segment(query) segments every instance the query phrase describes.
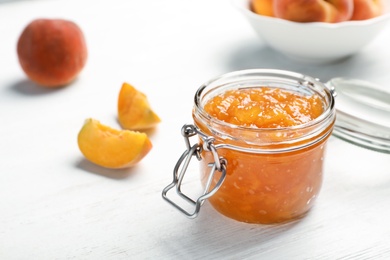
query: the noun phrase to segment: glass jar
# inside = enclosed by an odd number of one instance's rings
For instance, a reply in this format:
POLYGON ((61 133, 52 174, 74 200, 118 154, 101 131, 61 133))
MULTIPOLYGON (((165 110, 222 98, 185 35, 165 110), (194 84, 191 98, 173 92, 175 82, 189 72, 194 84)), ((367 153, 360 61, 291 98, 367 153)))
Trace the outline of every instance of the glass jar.
MULTIPOLYGON (((230 218, 243 222, 268 224, 288 221, 304 216, 313 205, 321 188, 323 176, 323 164, 326 141, 331 134, 335 120, 334 95, 325 85, 313 78, 293 72, 276 70, 258 69, 232 72, 212 80, 201 86, 196 93, 193 114, 194 125, 187 125, 183 127, 183 135, 187 138, 198 134, 199 140, 195 146, 191 146, 187 140, 187 150, 179 161, 174 176, 180 185, 189 161, 184 159, 195 154, 200 160, 201 181, 204 188, 204 194, 196 201, 189 198, 178 189, 179 195, 194 203, 195 207, 195 213, 188 213, 170 200, 174 205, 190 217, 196 216, 203 201, 207 198, 217 211, 230 218), (323 106, 323 113, 315 119, 307 123, 295 126, 283 128, 254 128, 242 127, 224 122, 209 115, 204 109, 204 105, 208 100, 216 95, 232 89, 257 88, 263 86, 282 89, 301 95, 318 95, 321 99, 323 106), (178 170, 183 161, 185 165, 179 175, 178 170)), ((164 198, 168 190, 174 186, 170 185, 163 194, 164 198)))
POLYGON ((213 207, 219 212, 228 217, 242 222, 268 224, 284 222, 303 217, 313 206, 321 188, 323 175, 324 154, 327 140, 331 134, 353 144, 379 152, 390 153, 390 92, 384 87, 360 80, 340 78, 332 79, 325 84, 309 76, 294 72, 268 69, 255 69, 228 73, 205 83, 196 91, 192 116, 195 124, 183 125, 182 132, 187 148, 178 161, 173 172, 173 180, 162 192, 163 198, 191 219, 197 216, 204 201, 208 199, 213 207), (209 115, 204 108, 206 103, 213 97, 229 90, 253 88, 259 87, 277 88, 305 96, 317 95, 321 99, 323 110, 322 114, 313 120, 303 124, 281 128, 248 128, 227 123, 209 115), (202 194, 195 199, 183 192, 181 187, 188 167, 193 156, 200 161, 201 182, 204 188, 202 194), (166 195, 168 191, 175 188, 178 196, 192 206, 191 211, 166 195), (195 144, 191 144, 190 139, 197 136, 195 144), (334 102, 337 90, 337 108, 334 102))

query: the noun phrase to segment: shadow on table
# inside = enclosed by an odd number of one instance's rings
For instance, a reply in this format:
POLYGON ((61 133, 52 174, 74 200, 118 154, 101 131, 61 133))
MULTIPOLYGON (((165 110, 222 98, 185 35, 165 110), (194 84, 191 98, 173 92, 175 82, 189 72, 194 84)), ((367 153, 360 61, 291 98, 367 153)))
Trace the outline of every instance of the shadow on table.
POLYGON ((38 86, 38 85, 27 79, 23 79, 16 81, 12 84, 10 84, 7 90, 16 94, 26 96, 34 96, 47 95, 61 91, 67 88, 67 86, 62 87, 58 88, 50 88, 38 86))
POLYGON ((268 244, 274 244, 278 240, 286 240, 285 236, 294 237, 294 231, 304 219, 294 221, 283 224, 272 225, 250 224, 244 223, 229 219, 221 215, 212 208, 209 204, 204 204, 200 214, 195 220, 188 220, 193 222, 192 226, 183 233, 179 227, 168 236, 163 239, 163 247, 167 254, 174 254, 175 257, 181 257, 184 259, 199 259, 207 256, 207 259, 225 258, 226 259, 238 259, 261 254, 266 254, 268 250, 275 250, 268 244))
POLYGON ((295 61, 272 49, 256 40, 243 42, 236 49, 229 52, 227 62, 225 60, 225 66, 227 66, 227 71, 231 71, 256 68, 263 68, 287 70, 297 72, 317 78, 324 82, 336 77, 350 77, 363 79, 370 74, 370 78, 381 71, 377 68, 378 64, 378 56, 374 56, 369 52, 362 52, 335 62, 327 64, 311 64, 295 61))
MULTIPOLYGON (((0 4, 5 3, 22 2, 25 1, 35 1, 33 0, 0 0, 0 4)), ((39 0, 34 0, 37 1, 39 0)))
POLYGON ((105 177, 107 178, 120 180, 123 179, 130 178, 133 174, 133 173, 137 172, 136 167, 136 166, 131 168, 121 169, 107 169, 96 165, 92 163, 85 159, 82 159, 75 164, 76 168, 80 169, 87 172, 105 177))

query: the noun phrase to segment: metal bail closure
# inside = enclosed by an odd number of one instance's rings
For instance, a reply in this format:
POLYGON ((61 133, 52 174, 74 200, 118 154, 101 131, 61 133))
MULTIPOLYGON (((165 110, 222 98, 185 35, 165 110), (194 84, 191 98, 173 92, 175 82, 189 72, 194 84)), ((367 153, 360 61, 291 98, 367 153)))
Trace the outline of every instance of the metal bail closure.
POLYGON ((193 219, 197 216, 204 201, 215 194, 221 186, 226 176, 226 168, 227 160, 218 156, 217 150, 213 144, 214 138, 206 136, 206 135, 193 125, 184 125, 181 132, 185 140, 187 150, 183 153, 174 167, 173 176, 173 181, 166 187, 162 190, 162 197, 173 206, 188 217, 193 219), (194 200, 192 199, 181 191, 181 186, 186 172, 192 158, 194 155, 198 160, 202 160, 201 155, 202 148, 203 149, 212 153, 214 159, 214 163, 211 163, 207 166, 211 167, 210 173, 201 196, 194 200), (176 187, 176 191, 179 196, 187 202, 188 202, 195 207, 194 211, 190 212, 180 206, 168 197, 167 196, 168 191, 175 187, 176 187), (203 142, 203 146, 197 143, 191 146, 189 138, 196 135, 199 135, 203 142), (221 175, 215 186, 211 188, 211 184, 214 178, 215 171, 221 172, 221 175))

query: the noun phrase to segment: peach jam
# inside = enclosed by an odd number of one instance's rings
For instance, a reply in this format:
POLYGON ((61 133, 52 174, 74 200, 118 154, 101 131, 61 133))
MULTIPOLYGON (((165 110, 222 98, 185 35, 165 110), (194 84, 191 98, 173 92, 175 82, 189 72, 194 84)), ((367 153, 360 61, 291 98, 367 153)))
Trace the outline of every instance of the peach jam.
POLYGON ((324 156, 326 142, 332 131, 335 119, 334 98, 330 89, 316 79, 294 72, 275 70, 257 69, 232 72, 210 81, 199 88, 195 96, 195 103, 193 114, 195 128, 207 138, 199 138, 200 147, 206 147, 199 152, 200 161, 201 181, 208 191, 218 186, 207 199, 217 211, 230 218, 243 222, 268 224, 288 221, 304 216, 314 204, 322 185, 324 156), (224 170, 210 176, 210 165, 215 164, 216 156, 226 162, 224 170), (214 153, 203 144, 211 138, 214 153), (221 173, 225 174, 221 183, 221 173), (207 183, 211 178, 211 184, 207 183))
POLYGON ((312 95, 308 96, 294 93, 289 91, 278 88, 260 87, 253 87, 249 88, 230 90, 219 95, 215 96, 206 103, 204 109, 209 115, 225 122, 244 127, 259 128, 278 128, 294 126, 306 123, 318 117, 322 113, 323 109, 322 102, 318 95, 312 95))

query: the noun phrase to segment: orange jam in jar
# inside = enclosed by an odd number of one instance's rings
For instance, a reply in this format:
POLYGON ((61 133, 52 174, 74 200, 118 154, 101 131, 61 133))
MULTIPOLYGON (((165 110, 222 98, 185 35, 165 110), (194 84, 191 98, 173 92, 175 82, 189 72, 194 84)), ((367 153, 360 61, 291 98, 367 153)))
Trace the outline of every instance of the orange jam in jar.
MULTIPOLYGON (((220 188, 208 199, 213 207, 225 216, 244 222, 268 224, 288 221, 304 216, 312 206, 318 195, 322 184, 325 144, 332 131, 335 119, 334 98, 331 91, 324 85, 313 78, 297 73, 285 71, 259 69, 228 73, 203 85, 196 93, 193 114, 195 125, 204 135, 212 137, 219 157, 226 160, 226 175, 220 188)), ((200 153, 201 179, 205 186, 210 173, 210 166, 216 158, 211 152, 204 148, 200 153)), ((221 173, 213 176, 213 186, 219 181, 221 173)), ((200 143, 205 142, 200 138, 200 143)))
POLYGON ((205 104, 204 110, 211 116, 225 122, 244 127, 257 128, 278 128, 295 126, 306 123, 318 117, 323 111, 323 106, 320 98, 317 94, 308 96, 294 93, 289 91, 277 88, 261 87, 253 87, 251 88, 230 90, 214 97, 205 104))

